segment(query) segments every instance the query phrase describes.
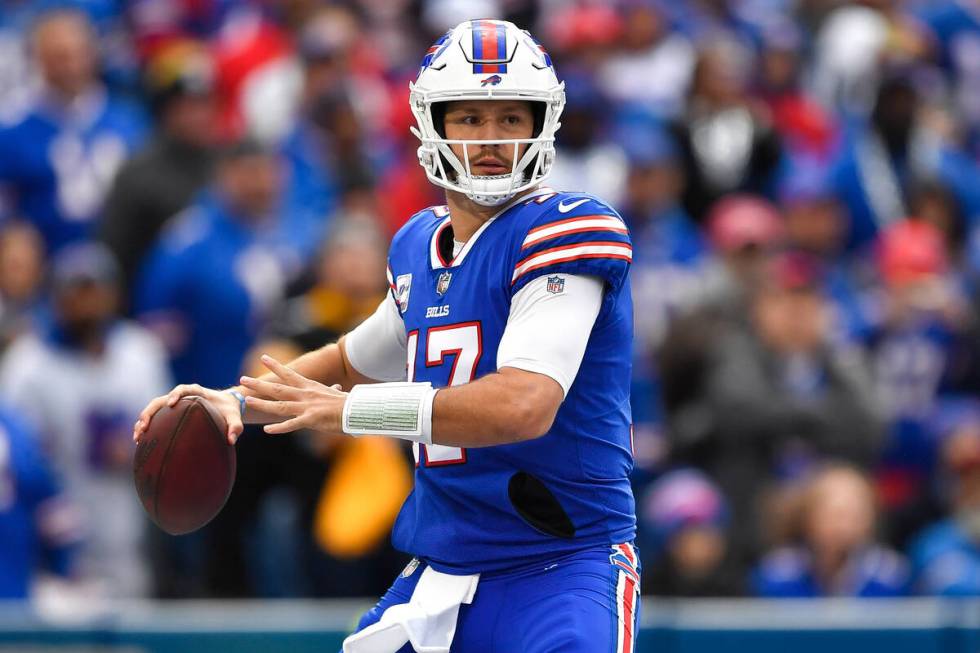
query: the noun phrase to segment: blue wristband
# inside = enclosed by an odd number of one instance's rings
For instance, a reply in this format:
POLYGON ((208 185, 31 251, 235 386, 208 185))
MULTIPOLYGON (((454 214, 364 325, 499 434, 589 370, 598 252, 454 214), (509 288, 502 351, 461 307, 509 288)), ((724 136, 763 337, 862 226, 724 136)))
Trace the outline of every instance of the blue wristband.
POLYGON ((232 395, 238 400, 240 407, 240 414, 243 421, 244 422, 246 410, 246 403, 245 396, 241 393, 235 390, 230 389, 225 391, 232 395))

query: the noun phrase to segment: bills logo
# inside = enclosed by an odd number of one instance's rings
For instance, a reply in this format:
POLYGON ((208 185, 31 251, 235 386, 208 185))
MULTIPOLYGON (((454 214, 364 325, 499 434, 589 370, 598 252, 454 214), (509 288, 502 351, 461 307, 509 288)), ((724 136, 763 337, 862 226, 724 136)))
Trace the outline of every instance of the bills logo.
POLYGON ((610 563, 625 571, 627 575, 635 581, 639 582, 639 574, 636 568, 635 559, 635 550, 628 544, 620 544, 612 546, 612 552, 609 557, 610 563))
POLYGON ((395 289, 395 298, 401 313, 405 313, 407 311, 409 299, 412 280, 412 274, 399 275, 396 280, 395 289))
POLYGON ((452 275, 450 272, 444 272, 439 275, 437 282, 436 289, 437 294, 441 297, 447 292, 451 281, 452 275))
POLYGON ((485 87, 488 85, 495 86, 502 82, 502 76, 494 74, 482 80, 481 81, 481 86, 485 87))
POLYGON ((559 276, 552 276, 547 278, 546 289, 548 293, 555 294, 559 294, 564 291, 565 279, 559 276))

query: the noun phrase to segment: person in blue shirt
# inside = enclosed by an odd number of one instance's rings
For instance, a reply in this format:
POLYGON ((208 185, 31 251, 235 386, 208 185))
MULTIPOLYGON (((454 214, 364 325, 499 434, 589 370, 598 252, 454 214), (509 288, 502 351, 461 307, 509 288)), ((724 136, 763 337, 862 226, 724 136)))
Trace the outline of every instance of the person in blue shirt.
POLYGON ((830 464, 815 474, 802 490, 797 539, 795 544, 775 549, 765 556, 755 571, 752 580, 756 595, 771 598, 810 598, 836 596, 853 597, 890 597, 907 594, 910 576, 908 563, 900 554, 875 542, 874 535, 876 516, 874 491, 868 477, 857 468, 839 464, 830 464))
POLYGON ((22 600, 28 598, 32 580, 40 569, 46 569, 60 576, 71 577, 74 557, 81 531, 78 518, 63 495, 39 446, 37 436, 31 427, 4 406, 0 411, 0 599, 22 600))
POLYGON ((628 273, 633 254, 629 232, 621 217, 601 199, 582 193, 556 191, 539 185, 550 171, 564 94, 548 55, 528 33, 505 21, 475 20, 457 25, 431 47, 409 95, 416 119, 420 161, 430 181, 446 190, 447 204, 420 211, 393 238, 388 258, 390 292, 372 316, 336 343, 305 354, 286 366, 267 356, 262 360, 273 373, 259 378, 245 377, 230 393, 186 384, 149 403, 133 429, 138 440, 157 409, 189 394, 205 396, 226 417, 232 442, 247 422, 265 421, 268 434, 306 428, 339 436, 381 435, 412 441, 416 463, 415 486, 402 508, 393 530, 394 547, 416 556, 344 644, 345 652, 422 650, 487 651, 488 641, 499 651, 633 652, 639 609, 640 566, 635 546, 635 510, 629 479, 632 464, 630 393, 632 306, 628 273))
POLYGON ((145 263, 135 295, 135 314, 161 337, 170 351, 174 378, 182 382, 226 386, 238 379, 244 357, 269 317, 269 312, 283 296, 290 272, 300 261, 282 231, 281 207, 282 175, 280 158, 260 143, 246 139, 229 147, 218 164, 214 188, 169 223, 145 263))
MULTIPOLYGON (((707 238, 677 202, 678 191, 682 183, 677 146, 668 132, 648 115, 628 117, 617 131, 617 140, 627 155, 629 164, 625 195, 621 212, 630 230, 634 248, 632 283, 635 306, 633 379, 632 392, 635 437, 652 443, 650 448, 657 448, 656 439, 664 437, 661 381, 658 372, 657 350, 661 347, 673 320, 691 310, 700 298, 706 283, 711 252, 707 238)), ((635 474, 634 481, 644 481, 635 474)))
POLYGON ((846 248, 852 252, 864 252, 884 226, 910 215, 911 192, 922 178, 934 178, 942 181, 951 191, 964 215, 974 216, 980 208, 980 194, 975 183, 977 172, 976 164, 953 144, 945 142, 936 134, 923 127, 920 117, 921 98, 911 70, 889 70, 881 84, 873 110, 866 119, 853 120, 844 139, 845 145, 832 169, 833 184, 837 195, 849 211, 850 225, 846 248))
POLYGON ((928 595, 953 596, 980 596, 980 403, 972 398, 945 404, 943 424, 938 429, 943 440, 941 458, 943 473, 950 482, 950 516, 929 526, 916 536, 909 550, 914 572, 914 587, 917 592, 928 595))
POLYGON ((0 131, 0 184, 10 196, 11 212, 32 222, 42 235, 48 251, 53 252, 68 243, 91 236, 101 213, 104 197, 117 169, 141 141, 144 131, 143 117, 138 111, 113 99, 98 80, 95 37, 87 16, 74 10, 60 9, 41 15, 32 32, 32 49, 43 80, 42 88, 29 110, 0 131))

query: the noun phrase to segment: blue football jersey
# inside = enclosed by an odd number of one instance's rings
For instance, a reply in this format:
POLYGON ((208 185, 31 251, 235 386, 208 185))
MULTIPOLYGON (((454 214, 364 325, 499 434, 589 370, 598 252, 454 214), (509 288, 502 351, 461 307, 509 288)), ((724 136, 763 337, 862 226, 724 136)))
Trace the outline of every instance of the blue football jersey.
MULTIPOLYGON (((632 254, 628 230, 616 212, 600 200, 584 194, 558 193, 544 189, 518 200, 482 226, 452 260, 446 260, 439 246, 440 239, 452 243, 448 207, 432 207, 414 216, 394 237, 389 254, 390 288, 399 306, 407 336, 408 380, 430 382, 436 387, 464 384, 497 370, 497 351, 515 294, 531 280, 547 275, 547 291, 562 293, 565 275, 591 275, 605 280, 606 292, 578 373, 549 432, 540 438, 513 444, 467 449, 435 445, 416 445, 416 485, 402 508, 393 531, 395 547, 423 558, 438 570, 451 573, 489 572, 594 546, 632 540, 635 529, 634 502, 628 478, 632 467, 630 396, 632 309, 628 272, 632 254)), ((562 338, 562 325, 555 324, 552 338, 562 338)))
POLYGON ((105 96, 92 99, 84 114, 70 117, 42 102, 18 121, 0 130, 0 184, 10 196, 2 218, 13 217, 27 220, 39 230, 50 253, 69 243, 90 238, 101 215, 104 199, 119 167, 142 141, 145 129, 143 115, 131 106, 105 96))

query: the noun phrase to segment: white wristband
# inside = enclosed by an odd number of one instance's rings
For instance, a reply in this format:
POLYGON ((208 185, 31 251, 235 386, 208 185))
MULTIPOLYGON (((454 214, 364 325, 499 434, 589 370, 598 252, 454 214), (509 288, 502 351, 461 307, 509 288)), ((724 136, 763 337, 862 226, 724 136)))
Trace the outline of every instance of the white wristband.
POLYGON ((429 444, 432 439, 432 405, 437 389, 432 388, 430 383, 391 382, 385 383, 355 385, 348 394, 343 411, 342 428, 345 433, 353 436, 378 435, 393 437, 429 444))

